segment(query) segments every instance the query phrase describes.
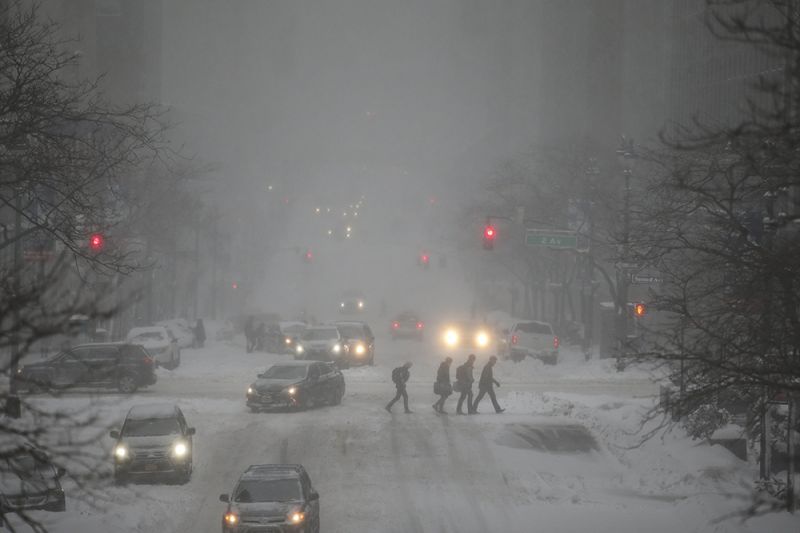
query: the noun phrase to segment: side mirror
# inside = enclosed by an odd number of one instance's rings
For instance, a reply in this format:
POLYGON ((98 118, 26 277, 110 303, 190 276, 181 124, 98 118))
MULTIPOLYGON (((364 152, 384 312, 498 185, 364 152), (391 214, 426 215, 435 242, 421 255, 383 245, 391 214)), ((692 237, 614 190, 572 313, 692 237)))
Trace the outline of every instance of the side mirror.
POLYGON ((188 428, 187 429, 186 434, 190 436, 193 435, 195 435, 196 431, 196 428, 192 427, 188 428))
POLYGON ((315 501, 319 500, 320 497, 318 492, 314 491, 311 491, 309 494, 309 498, 308 496, 309 501, 315 501))
POLYGON ((220 494, 219 499, 220 501, 225 503, 229 503, 230 499, 228 494, 220 494))
POLYGON ((56 477, 59 478, 63 477, 66 473, 66 470, 62 467, 58 467, 56 470, 56 477))
POLYGON ((110 430, 109 436, 113 439, 119 439, 120 437, 120 432, 116 430, 112 430, 111 432, 110 430))

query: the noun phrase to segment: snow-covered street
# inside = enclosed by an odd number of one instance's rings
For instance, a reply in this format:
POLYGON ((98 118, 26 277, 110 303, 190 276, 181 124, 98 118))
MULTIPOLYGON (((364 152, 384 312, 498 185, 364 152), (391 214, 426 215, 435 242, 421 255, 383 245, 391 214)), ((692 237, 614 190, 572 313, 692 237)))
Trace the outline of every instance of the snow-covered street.
MULTIPOLYGON (((250 463, 302 463, 307 469, 321 495, 322 527, 325 532, 379 531, 384 532, 525 532, 539 530, 537 524, 548 524, 543 531, 673 532, 678 531, 764 531, 766 518, 743 522, 727 515, 743 507, 752 475, 751 467, 720 447, 710 447, 669 432, 631 450, 641 418, 652 403, 658 387, 642 370, 617 374, 608 360, 584 362, 580 354, 565 349, 565 361, 553 368, 534 361, 498 364, 499 400, 508 410, 502 415, 491 414, 488 402, 477 416, 454 416, 455 398, 449 398, 446 416, 433 413, 431 383, 439 357, 432 346, 401 341, 394 343, 380 337, 375 366, 344 370, 348 390, 342 405, 288 413, 250 413, 244 406, 244 390, 258 371, 289 356, 245 353, 239 344, 215 344, 199 350, 184 350, 182 366, 173 371, 160 370, 158 384, 129 398, 116 395, 68 395, 57 401, 75 408, 89 403, 109 420, 121 420, 130 405, 154 402, 177 402, 196 429, 193 478, 187 485, 134 484, 127 487, 110 486, 96 509, 68 497, 66 515, 41 513, 57 532, 159 531, 181 533, 218 532, 224 505, 218 499, 250 463), (382 407, 393 393, 389 372, 408 357, 414 362, 409 390, 413 414, 387 414, 382 407)), ((782 519, 769 517, 770 528, 782 519)), ((784 522, 798 525, 786 516, 784 522)))

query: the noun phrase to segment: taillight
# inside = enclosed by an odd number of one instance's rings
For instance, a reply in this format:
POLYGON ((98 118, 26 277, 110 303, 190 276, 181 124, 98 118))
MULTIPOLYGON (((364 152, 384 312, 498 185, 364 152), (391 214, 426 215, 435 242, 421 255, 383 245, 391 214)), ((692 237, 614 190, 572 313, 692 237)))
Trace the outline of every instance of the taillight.
POLYGON ((423 328, 423 324, 422 322, 418 322, 416 325, 417 329, 421 329, 423 328))
POLYGON ((513 335, 511 338, 511 344, 516 345, 518 342, 518 337, 517 335, 513 335))
POLYGON ((556 336, 554 336, 553 341, 553 345, 555 349, 559 348, 559 338, 556 336))
POLYGON ((400 328, 399 327, 399 323, 398 322, 394 322, 393 324, 393 328, 396 329, 400 328))
POLYGON ((154 361, 151 357, 147 356, 146 355, 143 359, 144 364, 148 365, 152 365, 154 362, 154 361))

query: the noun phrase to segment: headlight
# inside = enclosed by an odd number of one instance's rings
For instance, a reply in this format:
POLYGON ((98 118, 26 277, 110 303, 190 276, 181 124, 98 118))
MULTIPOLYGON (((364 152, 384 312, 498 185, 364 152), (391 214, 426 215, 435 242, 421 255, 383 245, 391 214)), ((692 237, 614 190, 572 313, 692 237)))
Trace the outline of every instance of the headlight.
POLYGON ((358 307, 359 309, 363 309, 364 305, 364 302, 363 301, 359 301, 358 303, 358 307))
POLYGON ((301 354, 304 353, 304 348, 302 345, 298 344, 296 347, 296 352, 297 354, 301 354))
POLYGON ((340 308, 345 308, 345 302, 341 302, 340 304, 340 308))
POLYGON ((341 352, 342 348, 340 344, 334 344, 332 348, 332 352, 335 354, 337 354, 341 352))
POLYGON ((359 344, 355 347, 355 351, 356 355, 364 355, 366 351, 365 345, 359 344))
POLYGON ((118 460, 122 460, 127 459, 128 455, 128 449, 126 445, 122 444, 118 444, 114 450, 114 455, 118 460))
POLYGON ((300 511, 291 511, 287 516, 287 521, 291 524, 299 524, 303 522, 305 518, 305 514, 300 511))
POLYGON ((475 341, 477 345, 482 348, 487 347, 489 344, 490 339, 488 333, 481 331, 476 334, 475 341))
POLYGON ((292 339, 288 337, 286 337, 285 340, 285 344, 288 345, 292 344, 292 339))
POLYGON ((232 526, 238 524, 239 520, 239 518, 237 514, 230 512, 226 513, 225 512, 224 519, 225 523, 232 526))
POLYGON ((255 391, 252 386, 249 386, 247 389, 246 393, 247 395, 251 395, 255 393, 255 391))
POLYGON ((186 456, 188 452, 188 447, 186 443, 182 442, 176 442, 173 446, 172 455, 177 458, 182 458, 186 456))
POLYGON ((444 341, 446 345, 450 347, 454 347, 458 345, 460 338, 459 332, 455 328, 451 328, 445 331, 444 337, 444 341))
POLYGON ((296 394, 297 390, 295 386, 292 386, 286 389, 287 394, 291 396, 292 395, 296 394))

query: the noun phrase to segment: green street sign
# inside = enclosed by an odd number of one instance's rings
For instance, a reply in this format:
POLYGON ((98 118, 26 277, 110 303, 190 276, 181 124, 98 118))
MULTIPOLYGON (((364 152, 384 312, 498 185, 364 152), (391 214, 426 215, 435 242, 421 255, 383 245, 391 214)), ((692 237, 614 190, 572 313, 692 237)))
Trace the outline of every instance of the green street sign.
POLYGON ((526 238, 525 240, 526 246, 541 246, 559 249, 573 249, 577 248, 577 235, 573 232, 553 230, 542 230, 528 229, 526 232, 526 238))

